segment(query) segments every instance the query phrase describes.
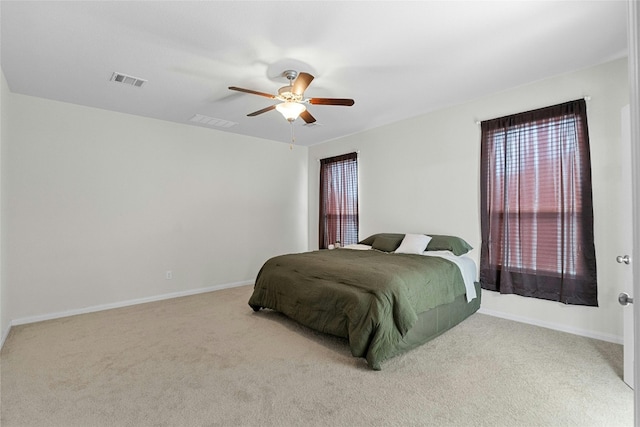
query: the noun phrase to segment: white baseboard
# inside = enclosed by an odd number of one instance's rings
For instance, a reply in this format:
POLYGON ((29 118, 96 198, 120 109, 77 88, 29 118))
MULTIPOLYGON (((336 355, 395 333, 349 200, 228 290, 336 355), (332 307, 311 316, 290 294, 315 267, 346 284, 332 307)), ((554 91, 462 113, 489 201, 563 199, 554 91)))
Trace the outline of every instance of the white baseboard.
MULTIPOLYGON (((77 315, 124 307, 151 302, 187 296, 230 288, 238 287, 252 284, 254 281, 242 281, 203 288, 195 289, 124 301, 108 304, 87 307, 79 309, 70 310, 42 315, 21 318, 12 320, 7 328, 2 332, 2 336, 0 340, 0 350, 1 350, 10 332, 12 326, 20 325, 55 319, 77 315)), ((496 311, 483 308, 479 308, 479 313, 527 324, 543 327, 550 329, 619 344, 623 344, 623 338, 621 337, 608 334, 596 333, 592 331, 576 328, 568 327, 565 325, 558 324, 496 311)))
MULTIPOLYGON (((175 298, 193 295, 242 286, 248 285, 253 283, 253 281, 238 282, 212 286, 208 287, 176 292, 154 296, 130 300, 107 304, 99 305, 53 313, 21 318, 12 320, 6 334, 8 336, 9 328, 13 326, 26 324, 83 314, 124 307, 175 298)), ((4 336, 1 344, 4 344, 4 336)))
POLYGON ((542 321, 535 319, 515 315, 482 308, 477 311, 479 313, 527 324, 529 324, 576 335, 585 337, 623 345, 623 337, 609 334, 598 333, 593 331, 570 327, 565 325, 542 321))
POLYGON ((0 341, 0 351, 1 351, 6 340, 8 336, 11 329, 11 324, 9 324, 3 332, 2 330, 2 335, 0 341))

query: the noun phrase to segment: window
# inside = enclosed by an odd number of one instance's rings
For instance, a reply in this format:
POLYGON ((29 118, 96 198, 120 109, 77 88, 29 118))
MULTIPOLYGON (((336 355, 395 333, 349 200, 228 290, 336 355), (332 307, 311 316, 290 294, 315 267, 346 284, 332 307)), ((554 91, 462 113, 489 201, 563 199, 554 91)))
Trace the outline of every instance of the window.
POLYGON ((550 107, 482 122, 481 157, 481 223, 482 241, 480 263, 480 281, 484 289, 580 305, 597 306, 596 262, 593 235, 593 217, 589 144, 585 101, 583 99, 550 107))
POLYGON ((336 242, 341 242, 342 245, 357 243, 358 239, 358 186, 357 163, 357 152, 320 160, 320 205, 319 238, 319 248, 323 249, 336 242))

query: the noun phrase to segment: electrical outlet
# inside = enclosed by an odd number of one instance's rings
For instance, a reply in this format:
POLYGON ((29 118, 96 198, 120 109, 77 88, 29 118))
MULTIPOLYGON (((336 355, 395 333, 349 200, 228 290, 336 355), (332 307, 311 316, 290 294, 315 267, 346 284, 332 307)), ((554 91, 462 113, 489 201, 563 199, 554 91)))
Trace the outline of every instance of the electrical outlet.
POLYGON ((166 273, 166 278, 167 280, 171 280, 173 277, 172 272, 171 270, 167 270, 166 273))

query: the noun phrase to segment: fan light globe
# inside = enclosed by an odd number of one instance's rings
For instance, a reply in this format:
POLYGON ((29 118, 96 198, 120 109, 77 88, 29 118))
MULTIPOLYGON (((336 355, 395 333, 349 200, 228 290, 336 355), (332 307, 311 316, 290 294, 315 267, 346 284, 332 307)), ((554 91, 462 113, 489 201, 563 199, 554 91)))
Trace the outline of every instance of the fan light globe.
POLYGON ((276 105, 276 109, 283 115, 285 119, 291 122, 295 121, 303 111, 304 112, 307 108, 302 104, 295 102, 291 102, 287 101, 276 105))

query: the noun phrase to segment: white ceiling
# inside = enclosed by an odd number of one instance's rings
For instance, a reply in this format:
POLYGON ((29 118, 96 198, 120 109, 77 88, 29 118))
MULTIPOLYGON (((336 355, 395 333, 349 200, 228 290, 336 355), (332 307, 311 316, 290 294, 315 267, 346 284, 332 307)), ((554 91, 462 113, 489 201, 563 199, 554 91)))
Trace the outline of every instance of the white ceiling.
POLYGON ((268 98, 227 90, 230 85, 271 93, 288 82, 280 75, 286 68, 309 72, 316 77, 304 94, 308 97, 355 98, 354 107, 313 105, 307 107, 317 120, 315 125, 305 125, 300 119, 293 123, 297 145, 311 145, 384 125, 516 86, 584 68, 627 55, 626 25, 627 1, 531 1, 317 2, 313 1, 135 2, 18 2, 1 1, 1 65, 11 92, 198 126, 211 127, 189 121, 196 113, 238 124, 231 127, 214 129, 290 143, 290 124, 275 110, 252 118, 245 115, 275 103, 268 98), (148 80, 141 89, 119 84, 109 80, 115 71, 148 80))

